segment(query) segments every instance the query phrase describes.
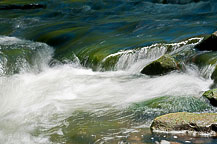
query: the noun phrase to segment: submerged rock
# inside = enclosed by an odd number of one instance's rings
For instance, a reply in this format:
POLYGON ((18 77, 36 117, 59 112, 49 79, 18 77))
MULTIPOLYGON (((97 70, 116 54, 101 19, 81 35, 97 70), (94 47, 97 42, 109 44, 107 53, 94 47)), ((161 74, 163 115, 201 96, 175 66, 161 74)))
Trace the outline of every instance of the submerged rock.
POLYGON ((203 93, 203 96, 207 98, 213 106, 217 106, 217 89, 211 89, 213 90, 209 90, 203 93))
POLYGON ((160 75, 165 74, 174 70, 180 69, 179 68, 179 67, 175 59, 171 56, 167 54, 165 55, 164 55, 158 59, 154 61, 142 69, 141 73, 148 75, 160 75))
POLYGON ((153 119, 161 115, 167 114, 168 113, 172 113, 184 111, 187 112, 197 112, 212 111, 213 107, 202 97, 186 96, 161 96, 163 97, 158 97, 147 100, 140 102, 132 104, 128 109, 128 113, 133 113, 133 119, 135 119, 138 121, 147 122, 148 126, 150 123, 149 119, 153 119))
POLYGON ((172 113, 168 114, 155 118, 151 126, 151 130, 154 132, 183 132, 195 134, 201 135, 199 134, 207 134, 213 136, 217 136, 217 114, 215 113, 203 113, 199 114, 193 113, 183 112, 179 112, 177 113, 172 113))
POLYGON ((205 37, 203 41, 194 47, 197 48, 199 50, 204 51, 205 50, 212 51, 216 51, 217 49, 217 31, 212 34, 210 35, 212 36, 205 37))

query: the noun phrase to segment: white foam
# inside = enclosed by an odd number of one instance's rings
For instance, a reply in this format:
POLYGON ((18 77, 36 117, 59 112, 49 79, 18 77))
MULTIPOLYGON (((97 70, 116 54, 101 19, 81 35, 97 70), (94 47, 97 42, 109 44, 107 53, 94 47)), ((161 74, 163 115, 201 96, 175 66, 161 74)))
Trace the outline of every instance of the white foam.
POLYGON ((161 43, 157 44, 153 44, 153 45, 140 48, 132 50, 128 50, 124 51, 122 50, 116 53, 112 54, 111 54, 103 59, 102 63, 103 63, 108 60, 112 57, 118 57, 118 60, 114 67, 114 70, 127 70, 131 72, 137 73, 142 70, 141 69, 152 61, 169 52, 172 54, 172 53, 177 52, 181 50, 183 50, 183 46, 188 47, 193 48, 193 46, 199 43, 204 39, 202 38, 190 38, 190 39, 180 42, 176 43, 166 44, 161 43), (193 41, 195 40, 198 42, 192 42, 191 44, 191 41, 193 41))
MULTIPOLYGON (((128 104, 163 95, 172 95, 176 96, 185 95, 198 95, 200 91, 207 89, 211 82, 191 74, 173 73, 165 76, 153 78, 139 77, 141 78, 133 77, 130 73, 124 72, 96 72, 86 69, 73 67, 72 65, 64 65, 56 67, 44 69, 44 71, 38 74, 30 73, 26 73, 10 76, 12 77, 0 77, 0 95, 1 99, 0 104, 0 122, 5 125, 0 125, 0 130, 5 131, 12 125, 13 129, 17 127, 23 128, 23 133, 28 133, 27 128, 31 131, 39 127, 47 129, 59 124, 59 122, 68 117, 74 111, 80 109, 94 111, 94 110, 103 108, 104 106, 119 107, 119 108, 127 106, 128 104), (59 116, 54 119, 52 117, 56 115, 59 116)), ((9 131, 10 135, 14 136, 17 135, 17 131, 9 131)), ((5 134, 3 139, 0 139, 0 141, 5 141, 5 134)), ((11 139, 7 139, 8 142, 11 139)))
MULTIPOLYGON (((194 73, 179 73, 175 72, 164 76, 151 78, 137 74, 135 75, 128 71, 104 72, 93 72, 92 70, 84 68, 79 65, 69 64, 56 66, 52 68, 48 67, 47 65, 52 53, 53 52, 43 51, 49 55, 39 55, 39 59, 46 60, 43 62, 36 59, 39 64, 44 66, 39 73, 34 71, 25 71, 19 74, 5 77, 0 77, 0 142, 7 144, 15 143, 18 144, 30 144, 39 143, 46 144, 50 143, 49 138, 46 134, 34 135, 34 132, 38 130, 45 131, 61 124, 63 120, 69 117, 74 111, 79 110, 92 111, 92 112, 106 108, 105 110, 126 108, 133 103, 156 97, 168 95, 178 96, 183 95, 195 95, 193 96, 199 95, 200 91, 208 89, 212 82, 211 80, 206 80, 194 73)), ((57 132, 61 134, 61 130, 57 132)))
POLYGON ((14 44, 18 42, 21 42, 21 40, 15 37, 1 36, 0 37, 0 44, 3 45, 9 45, 14 44))

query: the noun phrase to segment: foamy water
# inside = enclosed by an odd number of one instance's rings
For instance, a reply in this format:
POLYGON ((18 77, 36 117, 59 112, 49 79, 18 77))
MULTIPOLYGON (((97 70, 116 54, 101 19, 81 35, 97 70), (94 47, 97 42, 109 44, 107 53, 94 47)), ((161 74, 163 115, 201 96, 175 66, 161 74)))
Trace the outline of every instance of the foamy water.
MULTIPOLYGON (((153 98, 163 96, 191 96, 200 97, 202 91, 208 90, 213 80, 201 78, 197 70, 190 68, 184 73, 182 72, 173 72, 167 75, 158 77, 149 77, 138 73, 136 74, 130 70, 109 72, 95 72, 90 69, 85 68, 74 63, 62 65, 57 65, 52 68, 48 66, 48 61, 52 56, 52 48, 48 49, 41 49, 38 56, 39 58, 36 64, 42 66, 40 71, 36 71, 33 69, 30 71, 22 71, 21 73, 0 77, 0 142, 6 144, 29 144, 40 143, 44 144, 51 143, 50 136, 45 133, 37 133, 37 131, 45 131, 55 127, 61 125, 64 120, 71 116, 72 113, 76 111, 88 111, 93 113, 96 111, 102 111, 106 112, 111 110, 113 111, 117 110, 120 111, 125 109, 134 103, 144 101, 153 98)), ((63 133, 60 129, 57 133, 61 135, 63 133)), ((8 39, 13 41, 15 39, 8 39)))

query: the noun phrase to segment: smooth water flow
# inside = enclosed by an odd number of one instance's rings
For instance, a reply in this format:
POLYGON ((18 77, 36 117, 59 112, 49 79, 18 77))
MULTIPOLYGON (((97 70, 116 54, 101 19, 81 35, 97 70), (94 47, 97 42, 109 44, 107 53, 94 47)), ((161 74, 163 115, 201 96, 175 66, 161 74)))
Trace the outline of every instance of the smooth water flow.
POLYGON ((213 144, 217 143, 217 138, 208 137, 199 137, 151 133, 150 126, 154 118, 164 114, 176 112, 193 112, 197 113, 210 112, 216 113, 217 109, 211 105, 201 94, 205 91, 217 85, 211 77, 217 64, 217 52, 199 51, 194 47, 207 35, 216 31, 217 7, 217 0, 165 0, 83 0, 0 0, 0 144, 112 144, 155 143, 165 140, 183 143, 200 143, 213 144), (150 76, 141 73, 142 68, 164 55, 169 55, 178 61, 180 68, 164 75, 150 76))

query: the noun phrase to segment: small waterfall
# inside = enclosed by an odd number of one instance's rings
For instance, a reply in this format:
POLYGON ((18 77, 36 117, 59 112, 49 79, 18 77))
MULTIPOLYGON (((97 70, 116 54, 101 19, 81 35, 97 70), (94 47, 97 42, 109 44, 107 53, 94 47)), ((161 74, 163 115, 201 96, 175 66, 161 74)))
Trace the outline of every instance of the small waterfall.
POLYGON ((122 54, 117 63, 115 66, 115 69, 120 70, 128 69, 134 64, 142 60, 144 61, 147 60, 153 60, 160 57, 161 56, 166 53, 167 49, 164 45, 163 45, 156 44, 149 47, 144 47, 139 50, 135 50, 131 52, 127 52, 122 54))
POLYGON ((53 49, 46 44, 23 40, 11 37, 1 37, 0 47, 2 67, 3 73, 11 73, 0 77, 0 142, 7 143, 41 144, 58 143, 58 141, 68 142, 66 138, 74 136, 79 139, 75 143, 83 139, 83 137, 91 135, 90 139, 94 142, 99 140, 103 142, 106 137, 111 136, 111 141, 114 141, 117 136, 127 136, 125 132, 129 129, 136 130, 135 126, 141 126, 138 120, 142 121, 142 125, 149 126, 153 116, 158 116, 164 113, 180 111, 186 110, 187 111, 199 112, 213 109, 204 101, 198 98, 200 92, 208 89, 213 81, 203 79, 196 73, 191 72, 181 73, 172 73, 159 77, 148 77, 135 75, 128 71, 134 71, 146 63, 154 60, 166 53, 174 54, 183 53, 182 49, 192 49, 191 44, 188 44, 189 41, 172 44, 156 44, 138 49, 123 51, 113 54, 104 59, 104 62, 114 62, 115 71, 98 72, 82 67, 76 55, 72 55, 73 61, 66 61, 62 64, 52 59, 53 49), (157 108, 145 104, 132 109, 129 106, 147 101, 148 99, 154 104, 159 102, 164 103, 163 107, 157 108), (104 126, 98 129, 99 122, 104 126), (166 101, 168 96, 173 98, 166 101), (85 133, 78 133, 82 129, 85 133), (94 114, 88 118, 88 114, 94 114), (96 138, 91 136, 96 134, 96 138), (5 66, 10 68, 5 69, 5 66), (17 69, 10 69, 14 67, 17 69))
POLYGON ((204 77, 204 78, 211 79, 211 77, 217 65, 217 63, 216 63, 212 65, 210 64, 205 66, 200 69, 200 75, 204 77))
POLYGON ((52 58, 53 53, 53 49, 49 46, 43 43, 29 41, 27 40, 23 40, 13 37, 1 36, 0 39, 0 75, 11 75, 15 73, 26 72, 30 71, 34 72, 38 72, 45 68, 46 67, 48 67, 48 64, 52 58))
POLYGON ((199 75, 207 79, 215 79, 216 81, 216 74, 217 58, 217 52, 211 51, 213 52, 209 51, 202 51, 204 52, 200 52, 192 57, 192 64, 196 67, 197 67, 199 75))
POLYGON ((133 50, 120 51, 116 53, 110 55, 103 59, 101 66, 101 69, 109 70, 126 70, 137 73, 146 65, 162 56, 163 55, 167 53, 171 54, 172 55, 178 55, 179 57, 186 56, 186 53, 190 53, 188 52, 194 49, 192 48, 197 44, 202 41, 203 38, 192 38, 181 42, 169 44, 160 43, 158 44, 153 44, 153 45, 135 49, 133 50))
POLYGON ((74 144, 111 144, 140 143, 157 143, 163 140, 181 143, 202 143, 217 144, 217 139, 209 138, 187 137, 179 135, 175 138, 173 134, 171 139, 167 139, 167 134, 155 134, 150 132, 150 125, 154 118, 164 114, 184 111, 188 112, 201 113, 209 112, 216 113, 217 108, 211 106, 201 94, 212 86, 213 82, 211 78, 214 70, 217 74, 215 55, 203 55, 210 52, 201 52, 194 49, 194 45, 200 42, 203 38, 191 38, 197 36, 209 34, 216 30, 217 8, 217 0, 198 0, 194 3, 189 3, 196 0, 93 0, 35 0, 32 6, 39 4, 47 7, 42 9, 26 9, 33 1, 23 0, 16 1, 0 0, 0 8, 10 6, 25 9, 6 10, 0 10, 0 144, 57 144, 61 143, 74 144), (147 65, 165 54, 171 56, 180 66, 180 71, 173 71, 164 75, 152 76, 141 74, 141 70, 147 65))

